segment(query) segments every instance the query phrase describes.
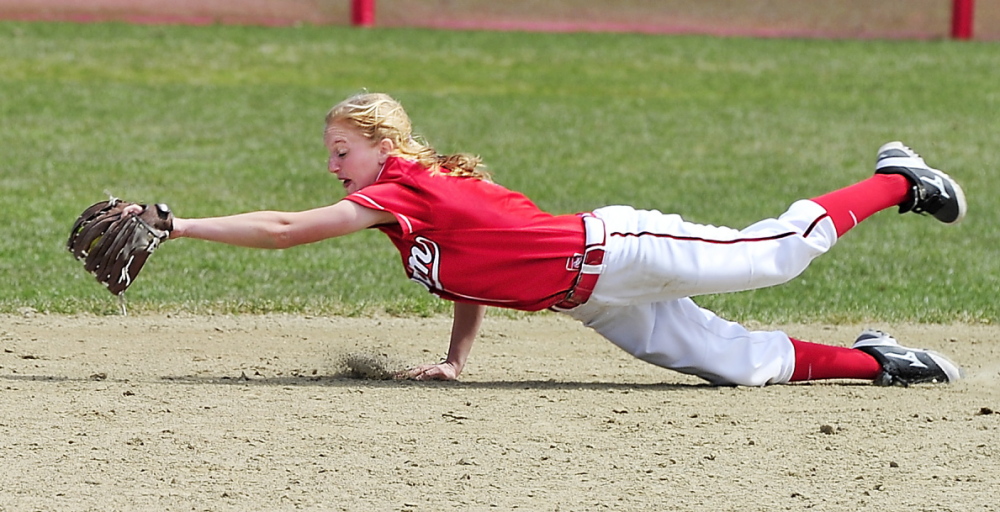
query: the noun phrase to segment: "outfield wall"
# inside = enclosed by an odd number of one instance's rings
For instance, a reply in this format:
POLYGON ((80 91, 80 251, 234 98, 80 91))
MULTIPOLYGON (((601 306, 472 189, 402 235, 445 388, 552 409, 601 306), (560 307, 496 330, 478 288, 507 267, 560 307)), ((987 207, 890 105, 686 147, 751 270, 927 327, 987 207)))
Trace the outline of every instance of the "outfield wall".
MULTIPOLYGON (((447 29, 476 29, 558 31, 608 31, 654 33, 690 33, 730 36, 935 39, 950 37, 953 0, 837 0, 826 2, 795 0, 506 0, 376 0, 374 25, 388 27, 414 26, 447 29)), ((84 22, 114 20, 142 23, 289 25, 300 24, 327 25, 346 25, 351 23, 351 0, 120 0, 0 0, 0 18, 24 20, 63 20, 84 22)), ((1000 0, 975 0, 973 35, 975 40, 1000 40, 1000 0)))

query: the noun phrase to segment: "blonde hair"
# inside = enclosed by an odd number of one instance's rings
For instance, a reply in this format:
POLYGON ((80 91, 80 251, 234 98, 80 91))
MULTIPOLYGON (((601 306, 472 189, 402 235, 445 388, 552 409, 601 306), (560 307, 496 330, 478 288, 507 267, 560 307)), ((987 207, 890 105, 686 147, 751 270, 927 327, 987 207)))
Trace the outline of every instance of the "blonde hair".
POLYGON ((413 136, 411 120, 400 103, 389 95, 381 93, 360 93, 346 99, 334 106, 326 115, 326 126, 339 122, 347 122, 357 128, 364 137, 373 142, 388 139, 394 143, 393 155, 417 161, 432 172, 458 176, 470 177, 490 181, 490 175, 483 167, 481 157, 469 154, 461 153, 446 155, 440 154, 431 146, 421 139, 413 136))

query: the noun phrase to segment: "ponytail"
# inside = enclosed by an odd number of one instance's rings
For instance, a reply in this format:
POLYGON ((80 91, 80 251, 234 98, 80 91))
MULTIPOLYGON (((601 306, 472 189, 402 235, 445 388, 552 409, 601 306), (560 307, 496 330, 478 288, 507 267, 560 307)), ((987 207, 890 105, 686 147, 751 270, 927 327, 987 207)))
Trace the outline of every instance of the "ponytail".
POLYGON ((380 93, 361 93, 346 99, 335 106, 327 113, 326 120, 327 127, 334 122, 345 121, 358 128, 364 137, 372 141, 378 141, 386 138, 392 141, 395 148, 392 154, 416 161, 433 173, 472 178, 491 181, 491 176, 485 169, 479 156, 464 153, 440 154, 431 146, 422 140, 413 136, 411 121, 400 103, 388 95, 380 93))

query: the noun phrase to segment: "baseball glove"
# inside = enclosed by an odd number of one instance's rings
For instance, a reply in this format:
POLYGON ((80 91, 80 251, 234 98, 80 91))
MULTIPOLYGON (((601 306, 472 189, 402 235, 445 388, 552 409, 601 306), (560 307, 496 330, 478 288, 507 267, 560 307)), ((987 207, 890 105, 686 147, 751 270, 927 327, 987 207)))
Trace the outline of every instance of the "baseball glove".
POLYGON ((168 206, 164 204, 149 206, 141 204, 142 212, 135 215, 124 215, 125 208, 135 204, 112 197, 108 200, 96 203, 84 211, 74 223, 66 247, 79 260, 84 262, 85 269, 95 275, 97 281, 105 285, 111 293, 119 297, 133 282, 151 253, 168 237, 173 225, 173 216, 168 206))

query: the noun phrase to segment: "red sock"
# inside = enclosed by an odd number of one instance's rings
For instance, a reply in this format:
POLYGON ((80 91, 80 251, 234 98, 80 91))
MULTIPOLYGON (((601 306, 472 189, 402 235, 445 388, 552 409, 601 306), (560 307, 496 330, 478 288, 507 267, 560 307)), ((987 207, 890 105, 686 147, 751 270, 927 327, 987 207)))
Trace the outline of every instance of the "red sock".
POLYGON ((898 205, 910 197, 910 184, 908 179, 901 175, 891 175, 877 174, 867 179, 855 184, 823 195, 811 200, 824 208, 834 222, 838 237, 842 235, 859 223, 875 213, 882 210, 898 205))
POLYGON ((860 350, 836 346, 826 345, 791 339, 795 353, 795 368, 790 381, 804 381, 826 379, 853 379, 874 380, 881 370, 881 365, 870 355, 860 350))

